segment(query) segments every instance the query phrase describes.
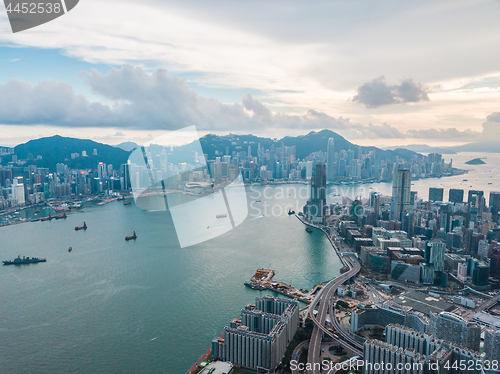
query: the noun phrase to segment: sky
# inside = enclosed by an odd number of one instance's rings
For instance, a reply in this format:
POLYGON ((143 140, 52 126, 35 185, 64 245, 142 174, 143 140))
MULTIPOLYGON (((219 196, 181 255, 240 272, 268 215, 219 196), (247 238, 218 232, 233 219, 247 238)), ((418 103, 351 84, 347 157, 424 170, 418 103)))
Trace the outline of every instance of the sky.
POLYGON ((500 0, 402 2, 398 1, 249 1, 81 0, 75 8, 63 16, 33 29, 12 33, 4 6, 0 3, 0 145, 11 146, 36 138, 57 134, 90 139, 109 144, 132 141, 142 144, 171 131, 195 125, 200 134, 252 134, 277 138, 328 128, 358 144, 384 146, 423 144, 444 146, 500 139, 500 0))

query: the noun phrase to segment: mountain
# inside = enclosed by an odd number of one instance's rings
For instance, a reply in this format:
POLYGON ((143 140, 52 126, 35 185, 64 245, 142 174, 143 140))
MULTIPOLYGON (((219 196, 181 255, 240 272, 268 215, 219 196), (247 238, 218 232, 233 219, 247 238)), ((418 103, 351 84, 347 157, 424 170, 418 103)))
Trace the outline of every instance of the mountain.
MULTIPOLYGON (((217 151, 226 153, 226 147, 230 154, 234 151, 244 151, 248 153, 248 147, 250 147, 252 156, 256 156, 259 142, 263 149, 270 149, 273 144, 275 147, 288 146, 296 146, 296 157, 300 159, 304 159, 312 153, 319 151, 326 152, 329 138, 333 138, 335 145, 335 152, 352 149, 356 156, 361 149, 365 153, 372 151, 376 152, 378 158, 383 158, 394 159, 398 156, 407 160, 415 155, 422 156, 417 153, 406 149, 384 150, 372 146, 366 147, 359 146, 350 142, 338 134, 330 130, 322 130, 318 132, 313 131, 307 134, 293 137, 287 136, 281 139, 276 139, 259 137, 252 135, 238 135, 232 134, 221 136, 210 134, 200 138, 200 143, 204 153, 208 155, 208 159, 213 159, 217 156, 222 155, 214 153, 217 151)), ((179 147, 169 160, 177 160, 175 153, 180 152, 185 159, 179 162, 191 159, 190 152, 193 152, 196 144, 192 143, 184 146, 179 147)))
POLYGON ((403 148, 414 152, 423 153, 430 153, 451 154, 456 154, 456 152, 451 149, 453 147, 433 147, 423 144, 411 144, 413 145, 408 145, 400 147, 387 147, 383 149, 393 150, 399 148, 403 148))
POLYGON ((470 143, 459 146, 450 147, 448 148, 457 152, 483 152, 496 153, 500 153, 500 142, 496 140, 493 141, 473 143, 470 143))
POLYGON ((134 142, 123 142, 119 144, 114 146, 115 147, 119 148, 128 152, 132 151, 133 150, 139 146, 134 142))
POLYGON ((27 159, 29 154, 34 158, 29 164, 33 164, 39 167, 48 167, 51 171, 55 170, 57 163, 63 163, 74 169, 94 169, 99 162, 103 162, 107 164, 112 164, 116 170, 122 164, 126 163, 130 152, 108 145, 95 142, 91 140, 57 136, 36 139, 14 147, 14 154, 17 155, 18 160, 27 159), (79 157, 71 159, 71 153, 78 153, 79 157), (82 157, 82 151, 86 151, 87 157, 82 157), (95 148, 97 155, 93 154, 95 148), (40 155, 42 159, 36 159, 40 155))

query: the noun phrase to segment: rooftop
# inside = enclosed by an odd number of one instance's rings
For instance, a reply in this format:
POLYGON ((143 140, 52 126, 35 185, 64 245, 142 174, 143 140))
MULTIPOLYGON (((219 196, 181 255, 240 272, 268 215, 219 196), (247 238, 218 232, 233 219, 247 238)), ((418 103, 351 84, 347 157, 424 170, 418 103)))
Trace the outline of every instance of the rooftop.
POLYGON ((201 374, 227 374, 231 372, 233 366, 231 362, 214 361, 205 367, 200 373, 201 374))
POLYGON ((391 301, 398 304, 402 306, 411 307, 412 310, 420 312, 426 315, 430 315, 430 312, 437 313, 444 311, 450 311, 456 308, 453 304, 441 300, 437 298, 421 292, 417 291, 410 291, 410 292, 403 294, 392 299, 391 301))

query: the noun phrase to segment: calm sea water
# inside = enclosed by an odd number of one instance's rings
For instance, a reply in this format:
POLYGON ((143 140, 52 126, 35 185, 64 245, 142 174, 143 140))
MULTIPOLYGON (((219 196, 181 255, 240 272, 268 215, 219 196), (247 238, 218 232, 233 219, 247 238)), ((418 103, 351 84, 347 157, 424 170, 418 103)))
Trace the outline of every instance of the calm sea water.
MULTIPOLYGON (((341 264, 325 237, 317 231, 307 235, 302 224, 293 216, 286 215, 289 206, 300 207, 305 203, 307 187, 303 185, 268 187, 252 187, 248 192, 250 207, 247 221, 224 235, 192 247, 180 249, 171 218, 167 212, 149 212, 134 205, 125 206, 119 201, 71 214, 66 220, 28 223, 0 228, 0 256, 2 260, 15 258, 18 254, 48 258, 47 263, 17 267, 4 265, 0 270, 0 373, 184 373, 209 346, 214 337, 220 335, 225 325, 239 314, 239 310, 264 292, 251 290, 243 285, 259 267, 270 267, 277 271, 275 278, 301 288, 308 288, 338 275, 341 264), (136 241, 125 242, 124 238, 135 230, 139 236, 136 241), (84 221, 89 225, 86 232, 73 230, 84 221)), ((446 188, 461 186, 467 190, 470 185, 486 191, 499 190, 499 175, 500 155, 487 154, 486 165, 469 167, 473 170, 466 176, 416 181, 413 187, 426 199, 429 187, 442 186, 446 188)), ((390 184, 344 186, 344 188, 374 190, 390 194, 390 184)), ((458 167, 474 155, 453 155, 458 167)), ((330 201, 340 198, 331 196, 330 201)))

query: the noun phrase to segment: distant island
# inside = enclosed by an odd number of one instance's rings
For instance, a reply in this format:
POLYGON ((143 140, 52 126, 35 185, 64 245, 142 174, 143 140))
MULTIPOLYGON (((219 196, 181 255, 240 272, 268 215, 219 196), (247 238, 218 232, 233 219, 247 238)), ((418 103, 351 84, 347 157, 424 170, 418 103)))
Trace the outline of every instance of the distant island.
POLYGON ((466 162, 465 163, 465 164, 472 165, 478 165, 487 164, 480 158, 476 158, 471 160, 470 160, 466 162))

